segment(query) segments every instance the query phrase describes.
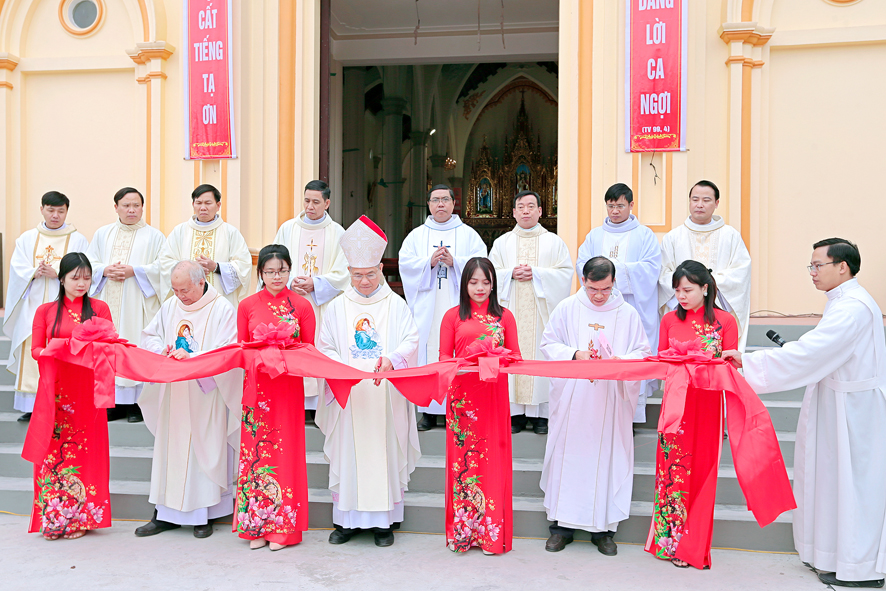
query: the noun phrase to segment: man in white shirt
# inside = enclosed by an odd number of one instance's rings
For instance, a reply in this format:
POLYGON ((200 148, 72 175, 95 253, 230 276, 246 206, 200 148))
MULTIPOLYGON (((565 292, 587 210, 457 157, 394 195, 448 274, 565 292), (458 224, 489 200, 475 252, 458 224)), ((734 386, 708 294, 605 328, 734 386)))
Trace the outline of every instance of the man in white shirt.
POLYGON ((662 242, 662 266, 659 281, 659 302, 662 315, 676 308, 677 303, 672 285, 672 275, 677 266, 686 260, 695 260, 710 268, 717 285, 718 305, 733 315, 739 327, 739 349, 743 351, 746 342, 750 316, 751 266, 750 256, 739 232, 734 228, 725 224, 722 218, 714 214, 719 204, 719 190, 713 182, 702 180, 693 186, 690 192, 690 216, 682 225, 665 235, 662 242))
POLYGON ((828 303, 816 328, 782 347, 742 354, 738 351, 724 351, 723 358, 732 360, 743 369, 745 378, 758 394, 791 390, 806 385, 795 442, 794 491, 797 507, 793 516, 794 541, 801 561, 815 567, 822 584, 861 588, 883 588, 886 569, 886 424, 886 339, 881 308, 855 278, 860 270, 861 259, 857 247, 845 239, 833 238, 814 243, 809 271, 815 288, 827 294, 828 303))
MULTIPOLYGON (((444 313, 459 303, 460 279, 464 266, 470 258, 487 256, 486 246, 477 232, 462 222, 458 216, 454 214, 454 194, 450 187, 443 185, 435 185, 428 193, 428 206, 431 213, 423 225, 416 228, 406 237, 399 252, 399 269, 407 302, 417 324, 420 336, 418 366, 439 361, 439 339, 440 327, 444 313)), ((430 407, 418 409, 425 413, 418 425, 418 431, 424 431, 437 426, 437 416, 445 415, 445 405, 433 402, 430 407)))
POLYGON ((6 299, 3 332, 11 341, 10 355, 6 363, 8 371, 16 375, 14 408, 24 413, 18 420, 22 422, 29 422, 34 405, 39 378, 38 365, 31 355, 31 338, 33 321, 36 310, 42 304, 57 299, 59 295, 58 269, 61 258, 70 252, 86 252, 89 241, 73 226, 65 222, 71 203, 65 195, 56 191, 50 191, 42 196, 40 211, 44 221, 35 228, 24 232, 16 241, 10 264, 10 276, 6 299))

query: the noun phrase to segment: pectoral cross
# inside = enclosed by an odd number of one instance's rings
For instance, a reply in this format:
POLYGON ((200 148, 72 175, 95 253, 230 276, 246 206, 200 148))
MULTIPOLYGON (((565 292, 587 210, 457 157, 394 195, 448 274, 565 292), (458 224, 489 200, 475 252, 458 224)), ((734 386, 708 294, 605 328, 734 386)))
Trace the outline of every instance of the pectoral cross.
POLYGON ((317 246, 318 246, 313 243, 313 238, 310 243, 306 245, 310 250, 312 253, 313 248, 317 246))
POLYGON ((594 323, 595 324, 589 324, 588 326, 596 331, 598 331, 605 328, 605 326, 594 323))
POLYGON ((609 258, 612 259, 618 259, 618 245, 615 245, 613 249, 610 250, 610 253, 609 258))
MULTIPOLYGON (((441 282, 442 278, 447 278, 448 276, 447 266, 444 263, 443 265, 439 265, 437 271, 438 289, 441 289, 442 284, 441 282)), ((451 246, 447 245, 444 245, 442 239, 440 245, 431 245, 436 248, 440 248, 444 247, 448 249, 451 246)))

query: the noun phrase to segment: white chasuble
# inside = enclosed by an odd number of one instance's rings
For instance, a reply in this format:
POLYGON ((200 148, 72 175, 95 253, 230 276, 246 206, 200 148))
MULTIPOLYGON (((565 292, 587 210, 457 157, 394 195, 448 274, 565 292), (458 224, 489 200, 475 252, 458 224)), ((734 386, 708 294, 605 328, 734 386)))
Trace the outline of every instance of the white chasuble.
MULTIPOLYGON (((658 286, 662 271, 662 253, 656 235, 632 214, 627 220, 618 224, 612 224, 607 216, 603 225, 593 229, 588 234, 583 244, 579 247, 576 265, 576 273, 581 282, 583 268, 587 260, 595 256, 606 256, 615 265, 616 273, 614 285, 624 298, 640 315, 652 353, 657 353, 660 320, 658 286)), ((654 392, 658 380, 648 380, 641 391, 634 419, 635 423, 646 423, 645 405, 647 397, 654 392)))
MULTIPOLYGON (((439 361, 439 332, 443 314, 452 307, 458 305, 461 276, 464 266, 471 258, 488 256, 486 247, 478 233, 463 222, 454 214, 446 223, 438 223, 429 215, 423 225, 416 228, 406 237, 399 252, 399 269, 407 302, 419 329, 420 340, 418 354, 418 366, 439 361), (430 266, 431 256, 441 245, 447 247, 453 258, 453 267, 441 263, 434 267, 430 266)), ((433 401, 429 408, 420 410, 434 414, 445 414, 445 407, 433 401)))
POLYGON ((758 394, 786 391, 805 386, 795 444, 794 495, 798 506, 793 515, 794 542, 801 560, 822 571, 835 572, 837 579, 847 581, 883 579, 886 574, 886 452, 886 342, 881 309, 867 291, 854 278, 827 292, 828 303, 816 328, 784 346, 745 354, 742 359, 745 379, 758 394))
MULTIPOLYGON (((323 312, 327 303, 340 294, 349 284, 348 264, 340 245, 345 230, 327 214, 316 222, 307 219, 303 211, 295 218, 284 223, 279 229, 273 243, 288 247, 293 262, 290 279, 300 276, 308 276, 314 278, 314 290, 307 299, 311 306, 315 316, 317 331, 321 325, 323 312)), ((304 378, 306 408, 317 409, 317 395, 323 391, 323 380, 315 378, 304 378)))
MULTIPOLYGON (((320 403, 315 421, 325 435, 324 454, 330 466, 329 487, 333 494, 334 522, 344 527, 386 527, 402 518, 403 494, 420 453, 414 407, 386 380, 376 387, 371 380, 363 380, 354 386, 344 410, 328 395, 320 403), (361 518, 360 513, 377 513, 381 521, 361 518)), ((374 294, 366 298, 349 286, 342 296, 333 300, 325 311, 318 341, 318 349, 332 359, 366 371, 373 371, 381 356, 388 358, 396 369, 414 365, 418 346, 418 332, 406 303, 383 283, 374 294)))
MULTIPOLYGON (((120 336, 133 343, 139 343, 142 330, 153 319, 160 307, 159 291, 161 290, 160 269, 157 259, 166 239, 162 232, 148 225, 142 220, 135 224, 125 225, 118 221, 98 229, 86 253, 93 269, 92 297, 105 301, 109 306, 116 329, 120 336), (132 265, 135 275, 122 281, 111 280, 103 275, 106 267, 115 264, 132 265)), ((117 404, 130 404, 135 402, 135 396, 126 396, 138 383, 119 377, 115 381, 117 388, 117 404)))
POLYGON ((666 234, 662 241, 662 267, 659 282, 659 303, 661 316, 676 308, 672 278, 674 269, 686 260, 696 260, 712 270, 718 291, 718 305, 734 316, 739 328, 739 349, 743 351, 746 343, 750 317, 751 263, 750 255, 738 231, 726 224, 721 217, 714 215, 711 223, 703 226, 695 223, 689 218, 679 227, 666 234))
POLYGON ((49 229, 42 223, 36 228, 25 232, 16 241, 10 264, 9 282, 6 299, 3 332, 11 341, 10 355, 6 362, 7 370, 15 375, 15 408, 23 412, 32 412, 39 379, 37 363, 31 355, 31 336, 34 316, 38 307, 59 297, 59 282, 57 278, 34 277, 39 264, 43 262, 51 266, 57 274, 62 256, 70 252, 86 252, 89 242, 70 223, 56 230, 49 229))
MULTIPOLYGON (((235 369, 207 380, 146 385, 139 400, 146 425, 155 437, 151 479, 150 502, 184 513, 217 505, 231 484, 228 456, 239 448, 243 370, 235 369)), ((142 334, 141 347, 161 355, 168 347, 186 350, 192 357, 236 342, 236 313, 230 303, 210 286, 200 300, 187 306, 174 297, 164 302, 158 313, 142 334)))
MULTIPOLYGON (((629 517, 632 493, 634 454, 632 421, 642 382, 599 380, 551 379, 549 431, 540 486, 545 493, 544 504, 549 518, 566 527, 594 532, 616 531, 617 523, 629 517)), ((569 361, 578 350, 591 352, 592 359, 606 358, 604 342, 611 346, 613 356, 625 359, 641 359, 651 354, 640 315, 615 290, 603 306, 593 306, 583 288, 564 301, 555 309, 544 331, 541 348, 546 360, 569 361)))
MULTIPOLYGON (((568 297, 572 287, 572 262, 566 243, 556 235, 538 225, 533 229, 525 230, 517 226, 511 231, 496 239, 488 257, 496 270, 499 300, 501 304, 513 313, 517 324, 518 340, 524 359, 542 359, 540 347, 543 332, 552 312, 559 303, 568 297), (530 281, 518 281, 512 278, 513 269, 520 264, 531 265, 533 277, 530 281)), ((549 379, 544 377, 522 376, 509 376, 510 403, 521 405, 539 405, 548 402, 549 379)))
POLYGON ((253 270, 252 257, 244 238, 235 227, 223 221, 219 215, 214 221, 203 224, 192 217, 186 222, 175 227, 168 237, 159 257, 162 286, 160 293, 161 302, 172 295, 170 280, 172 269, 181 260, 196 260, 198 256, 203 256, 215 261, 220 265, 218 272, 206 274, 206 280, 236 308, 241 300, 249 294, 249 286, 253 270))

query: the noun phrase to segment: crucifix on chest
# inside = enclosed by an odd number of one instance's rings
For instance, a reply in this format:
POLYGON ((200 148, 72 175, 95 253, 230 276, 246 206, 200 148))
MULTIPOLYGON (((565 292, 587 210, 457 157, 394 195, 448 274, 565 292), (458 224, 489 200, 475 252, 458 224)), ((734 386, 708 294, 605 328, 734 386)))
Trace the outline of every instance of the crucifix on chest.
POLYGON ((589 324, 588 326, 596 331, 598 331, 602 329, 605 329, 605 326, 603 325, 598 324, 594 323, 595 324, 589 324))
MULTIPOLYGON (((441 280, 448 277, 447 265, 443 264, 439 264, 437 268, 437 273, 438 289, 440 289, 442 285, 441 280)), ((450 248, 450 245, 444 245, 442 239, 440 245, 431 245, 437 248, 450 248)))

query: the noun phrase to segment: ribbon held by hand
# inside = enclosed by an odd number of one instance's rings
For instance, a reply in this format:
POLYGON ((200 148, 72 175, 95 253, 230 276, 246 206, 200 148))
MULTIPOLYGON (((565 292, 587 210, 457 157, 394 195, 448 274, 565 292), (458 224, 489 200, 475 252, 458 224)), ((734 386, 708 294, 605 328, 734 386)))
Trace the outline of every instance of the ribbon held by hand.
POLYGON ((120 338, 112 321, 96 316, 89 319, 75 327, 69 342, 70 351, 76 355, 91 345, 90 352, 93 360, 94 382, 95 389, 94 398, 96 408, 113 408, 115 404, 115 382, 116 366, 114 348, 108 345, 119 344, 134 347, 134 344, 120 338))

